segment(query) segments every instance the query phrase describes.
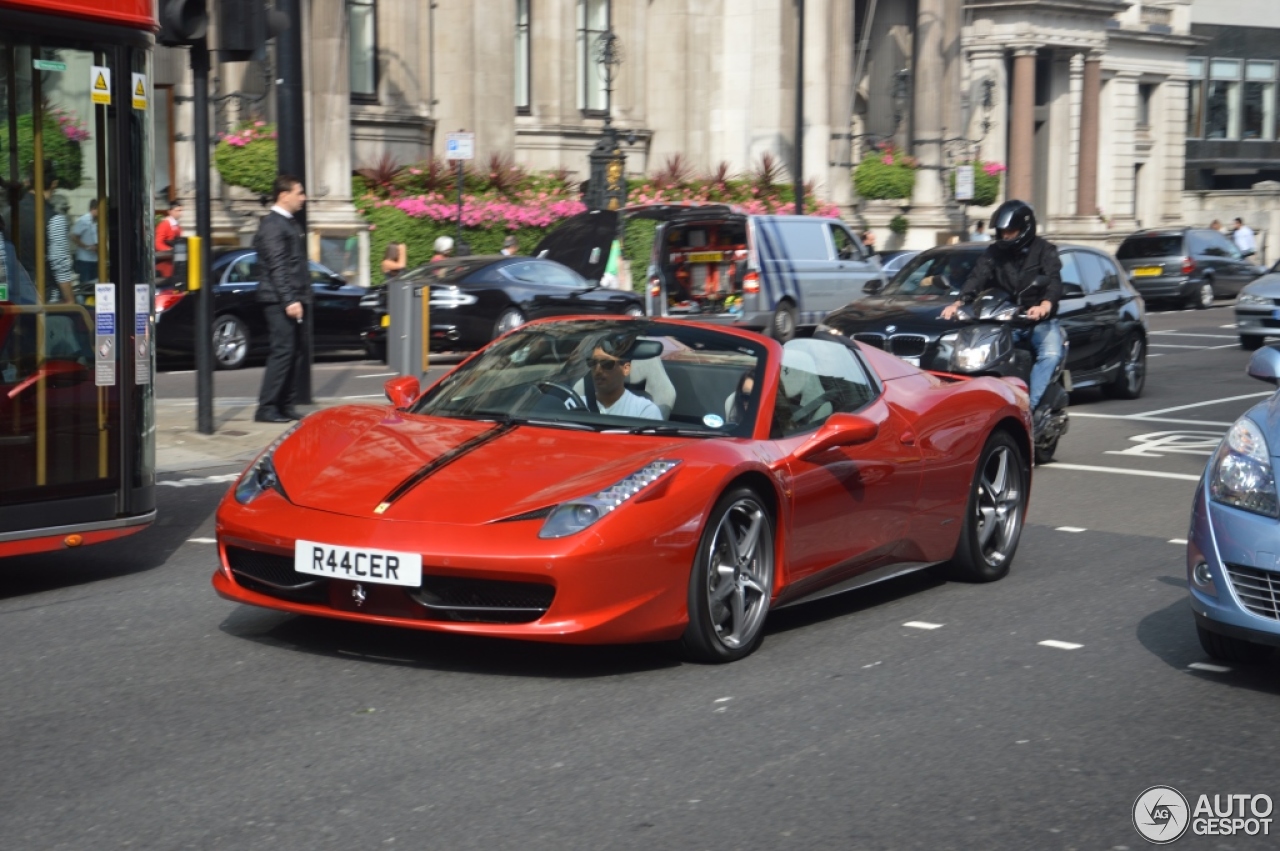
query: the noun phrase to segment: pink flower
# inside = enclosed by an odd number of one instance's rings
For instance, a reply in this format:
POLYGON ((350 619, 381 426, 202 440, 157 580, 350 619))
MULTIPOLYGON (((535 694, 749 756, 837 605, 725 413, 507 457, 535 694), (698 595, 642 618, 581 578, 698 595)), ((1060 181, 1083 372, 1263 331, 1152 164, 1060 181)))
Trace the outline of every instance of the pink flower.
POLYGON ((883 164, 887 166, 892 166, 894 163, 894 159, 892 154, 885 154, 882 158, 883 164))

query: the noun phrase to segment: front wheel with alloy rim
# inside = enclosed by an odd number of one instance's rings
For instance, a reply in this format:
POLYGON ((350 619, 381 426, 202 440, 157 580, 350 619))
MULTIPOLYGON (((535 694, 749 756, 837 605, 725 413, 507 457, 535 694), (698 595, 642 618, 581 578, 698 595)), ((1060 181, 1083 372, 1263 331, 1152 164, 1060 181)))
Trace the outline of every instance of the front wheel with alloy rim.
POLYGON ((214 322, 212 334, 214 357, 217 368, 230 370, 242 368, 247 362, 249 344, 249 336, 247 327, 244 322, 234 315, 226 314, 217 317, 214 322))
POLYGON ((513 330, 521 326, 526 322, 524 316, 517 308, 508 308, 502 312, 495 323, 493 338, 496 339, 513 330))
POLYGON ((1105 392, 1112 397, 1126 399, 1136 399, 1140 397, 1145 385, 1146 369, 1146 342, 1141 336, 1135 335, 1126 342, 1121 369, 1115 380, 1104 388, 1105 392))
POLYGON ((973 582, 988 582, 998 580, 1007 575, 1019 541, 1027 504, 1029 475, 1019 445, 1004 431, 992 433, 984 447, 975 471, 965 516, 956 550, 947 571, 952 578, 973 582))
POLYGON ((770 328, 770 335, 780 343, 786 343, 795 337, 797 322, 796 308, 790 301, 782 301, 777 306, 774 312, 770 328))
POLYGON ((624 315, 631 318, 639 318, 645 316, 643 308, 637 305, 630 305, 624 310, 624 315))
POLYGON ((680 646, 689 659, 708 663, 725 663, 744 658, 756 649, 763 637, 763 626, 768 612, 774 579, 774 521, 766 505, 755 491, 746 487, 739 487, 723 495, 711 513, 703 533, 690 577, 688 596, 689 622, 680 646))
POLYGON ((1200 283, 1192 298, 1192 306, 1198 309, 1206 309, 1213 306, 1215 299, 1213 287, 1211 279, 1207 278, 1200 283))

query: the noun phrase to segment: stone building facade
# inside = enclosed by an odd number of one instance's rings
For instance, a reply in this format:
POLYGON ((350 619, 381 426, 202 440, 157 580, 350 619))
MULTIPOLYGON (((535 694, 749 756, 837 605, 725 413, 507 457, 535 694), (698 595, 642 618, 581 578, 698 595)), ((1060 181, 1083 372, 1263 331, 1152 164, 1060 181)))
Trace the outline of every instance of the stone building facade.
MULTIPOLYGON (((803 88, 797 88, 798 0, 303 0, 311 223, 321 246, 362 232, 351 198, 350 173, 388 154, 403 164, 440 154, 447 131, 474 131, 478 160, 502 154, 531 169, 563 168, 585 179, 588 152, 599 137, 607 108, 625 140, 630 173, 651 173, 678 155, 698 172, 724 163, 741 174, 770 154, 790 168, 796 154, 796 93, 803 91, 802 173, 855 224, 879 231, 882 244, 924 247, 960 234, 967 220, 990 210, 964 210, 951 199, 950 169, 973 155, 1009 165, 1003 194, 1030 199, 1054 235, 1104 245, 1133 227, 1177 222, 1182 214, 1188 94, 1188 57, 1204 39, 1191 34, 1190 0, 805 0, 803 88), (921 162, 913 198, 897 204, 859 202, 851 188, 851 167, 875 141, 893 139, 921 162), (591 49, 600 33, 610 29, 619 37, 624 55, 609 93, 591 49), (890 234, 886 225, 899 213, 911 223, 903 238, 890 234)), ((174 197, 192 194, 189 77, 181 52, 160 48, 156 66, 157 91, 172 105, 156 152, 174 197)), ((215 66, 220 107, 214 125, 224 128, 251 110, 272 117, 271 72, 264 62, 215 66)), ((227 238, 252 230, 256 201, 217 187, 216 226, 227 238)))

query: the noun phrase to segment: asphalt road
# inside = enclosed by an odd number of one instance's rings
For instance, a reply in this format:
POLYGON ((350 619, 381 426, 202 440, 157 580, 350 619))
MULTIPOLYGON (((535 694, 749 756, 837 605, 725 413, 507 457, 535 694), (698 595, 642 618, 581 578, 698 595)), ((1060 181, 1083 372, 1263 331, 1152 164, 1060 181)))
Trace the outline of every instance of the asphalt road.
MULTIPOLYGON (((885 849, 1137 849, 1147 845, 1130 823, 1133 800, 1151 785, 1168 784, 1187 794, 1265 793, 1280 799, 1275 722, 1280 660, 1254 669, 1205 666, 1186 601, 1183 545, 1191 496, 1213 441, 1268 388, 1244 376, 1247 354, 1235 347, 1229 307, 1207 311, 1153 315, 1150 376, 1144 398, 1129 403, 1078 393, 1057 463, 1036 469, 1029 521, 1010 577, 987 587, 948 583, 920 574, 772 615, 763 648, 743 662, 721 668, 684 664, 653 647, 571 648, 436 636, 288 616, 234 605, 212 595, 212 511, 226 484, 164 487, 161 520, 138 536, 81 553, 14 559, 0 574, 0 849, 386 849, 390 848, 885 849)), ((322 364, 317 396, 379 396, 380 364, 322 364)), ((1175 847, 1237 849, 1277 847, 1269 837, 1197 838, 1187 835, 1175 847)), ((261 370, 218 374, 219 394, 254 396, 261 370)), ((160 396, 190 392, 191 376, 169 373, 156 380, 160 396)))

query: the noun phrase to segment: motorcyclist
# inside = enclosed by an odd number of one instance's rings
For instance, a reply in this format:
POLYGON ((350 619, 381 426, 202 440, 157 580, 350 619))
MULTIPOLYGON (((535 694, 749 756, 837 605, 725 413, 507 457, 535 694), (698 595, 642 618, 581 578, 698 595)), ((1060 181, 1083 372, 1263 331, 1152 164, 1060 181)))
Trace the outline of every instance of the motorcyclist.
POLYGON ((995 237, 977 263, 963 286, 960 299, 943 309, 942 318, 951 320, 962 306, 973 303, 984 290, 997 288, 1005 291, 1035 324, 1015 330, 1015 343, 1030 346, 1036 356, 1029 382, 1030 404, 1034 412, 1064 356, 1064 336, 1056 315, 1061 294, 1061 263, 1056 246, 1036 235, 1037 225, 1033 207, 1019 200, 1008 200, 997 209, 990 221, 995 237))

